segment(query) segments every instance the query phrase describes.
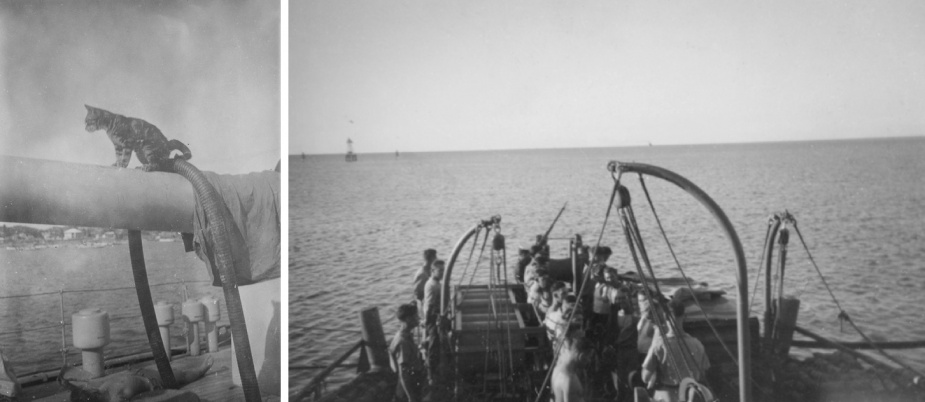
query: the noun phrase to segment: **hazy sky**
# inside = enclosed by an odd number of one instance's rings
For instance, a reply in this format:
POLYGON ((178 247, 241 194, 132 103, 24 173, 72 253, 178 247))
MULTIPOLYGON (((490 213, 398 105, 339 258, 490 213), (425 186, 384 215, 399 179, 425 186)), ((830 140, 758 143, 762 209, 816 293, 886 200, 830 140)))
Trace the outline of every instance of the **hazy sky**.
MULTIPOLYGON (((274 168, 280 156, 280 4, 272 1, 114 1, 71 0, 65 1, 0 1, 0 154, 110 166, 115 160, 113 145, 103 131, 89 133, 84 130, 85 104, 148 121, 158 127, 168 138, 188 143, 193 155, 191 162, 201 169, 223 173, 244 173, 274 168)), ((134 155, 129 168, 140 165, 134 155)))
POLYGON ((604 146, 720 142, 739 142, 925 135, 925 3, 918 1, 810 1, 749 2, 731 1, 662 2, 594 1, 388 1, 323 0, 290 2, 290 153, 343 153, 349 136, 357 153, 373 152, 604 146))

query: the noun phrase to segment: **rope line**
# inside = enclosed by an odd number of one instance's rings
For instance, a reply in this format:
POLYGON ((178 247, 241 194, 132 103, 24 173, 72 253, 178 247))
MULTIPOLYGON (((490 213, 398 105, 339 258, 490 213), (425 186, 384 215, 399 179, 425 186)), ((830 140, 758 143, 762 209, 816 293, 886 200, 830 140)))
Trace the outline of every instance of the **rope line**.
MULTIPOLYGON (((632 211, 631 207, 627 206, 620 209, 624 231, 638 272, 641 278, 646 276, 642 270, 642 265, 639 263, 640 257, 645 264, 656 290, 656 294, 663 295, 657 284, 657 278, 645 252, 644 247, 641 242, 641 235, 634 223, 636 218, 632 218, 632 211), (639 255, 635 254, 638 250, 639 255)), ((669 331, 667 327, 671 326, 673 331, 677 332, 677 327, 673 323, 673 314, 668 314, 664 312, 665 306, 657 301, 652 297, 651 292, 646 291, 650 306, 650 310, 663 340, 666 340, 669 331)), ((685 376, 681 374, 677 357, 669 346, 666 355, 670 361, 669 367, 673 368, 678 378, 682 380, 685 376)), ((681 357, 686 369, 690 373, 690 366, 683 354, 681 357)), ((680 342, 678 343, 686 346, 686 342, 680 342)), ((644 285, 648 288, 648 283, 644 285)))
MULTIPOLYGON (((494 250, 498 257, 496 272, 499 282, 505 291, 510 288, 508 280, 506 261, 506 241, 504 247, 499 250, 494 250)), ((513 357, 513 350, 511 328, 510 322, 506 322, 506 335, 509 363, 509 376, 514 374, 513 357)), ((505 318, 511 317, 513 306, 509 303, 503 303, 505 318)), ((501 235, 499 223, 495 223, 496 237, 501 235)))
POLYGON ((809 250, 797 225, 795 220, 793 220, 793 226, 812 264, 839 310, 839 319, 843 319, 849 323, 858 333, 867 342, 882 355, 900 366, 921 377, 923 374, 897 358, 889 354, 877 345, 859 328, 842 308, 818 267, 809 250))
MULTIPOLYGON (((477 231, 474 237, 474 241, 470 250, 470 253, 464 270, 457 283, 457 287, 460 287, 465 280, 465 276, 471 263, 476 247, 478 243, 478 238, 482 229, 481 225, 480 227, 476 229, 477 231)), ((470 286, 472 282, 478 269, 484 253, 484 248, 487 243, 488 231, 486 230, 485 238, 483 244, 480 254, 476 260, 476 263, 470 278, 469 284, 470 286)))
MULTIPOLYGON (((582 284, 579 290, 575 306, 572 313, 569 316, 565 328, 567 329, 557 336, 555 340, 555 351, 550 365, 543 382, 537 394, 535 402, 539 402, 542 396, 544 390, 549 381, 557 360, 565 341, 565 336, 568 332, 571 325, 572 319, 576 316, 575 311, 580 311, 582 298, 581 295, 583 294, 592 270, 591 263, 583 276, 582 284)), ((613 171, 611 173, 615 183, 607 208, 604 220, 595 248, 596 249, 600 246, 610 215, 615 197, 620 184, 620 179, 622 172, 613 177, 613 171)))
MULTIPOLYGON (((758 263, 758 270, 752 294, 751 300, 749 304, 749 315, 751 315, 752 310, 754 303, 755 297, 757 293, 758 284, 760 283, 762 278, 763 264, 765 258, 765 254, 767 250, 765 246, 763 246, 761 256, 758 263)), ((766 246, 771 234, 772 224, 773 223, 769 222, 768 227, 766 231, 766 235, 765 239, 762 244, 766 246)))
MULTIPOLYGON (((488 325, 485 326, 482 337, 485 347, 484 366, 483 373, 487 373, 492 352, 492 338, 491 336, 492 324, 497 322, 497 315, 495 309, 493 294, 493 274, 489 272, 488 294, 489 302, 489 306, 488 325)), ((482 392, 486 394, 488 383, 487 379, 483 378, 482 385, 482 392)), ((490 258, 493 258, 489 265, 493 265, 494 250, 490 250, 490 258)), ((488 236, 490 229, 486 231, 485 242, 482 249, 483 252, 488 236)), ((497 361, 501 365, 502 354, 500 352, 497 361)), ((473 270, 472 278, 474 278, 476 270, 473 270)), ((479 258, 481 260, 481 252, 479 258)), ((469 284, 471 287, 471 279, 469 284)), ((500 376, 500 368, 499 373, 500 376)))
MULTIPOLYGON (((486 230, 484 239, 483 240, 483 244, 480 250, 480 253, 476 261, 476 264, 471 274, 469 282, 467 286, 471 286, 478 271, 479 266, 482 259, 483 259, 484 251, 487 245, 487 241, 491 230, 486 230)), ((489 277, 491 274, 489 272, 489 277)))
POLYGON ((714 336, 738 367, 738 362, 736 358, 729 348, 719 335, 718 331, 712 323, 695 294, 689 279, 685 273, 677 257, 662 225, 644 181, 641 172, 639 175, 641 185, 652 212, 660 231, 682 277, 684 282, 691 294, 695 303, 701 311, 714 336))
MULTIPOLYGON (((478 232, 475 236, 475 241, 474 241, 470 250, 470 253, 463 271, 458 281, 456 287, 458 288, 462 283, 470 265, 474 251, 478 242, 478 232)), ((481 230, 480 228, 476 230, 481 230)))
MULTIPOLYGON (((684 274, 683 270, 674 253, 670 243, 657 215, 650 197, 642 178, 642 174, 639 174, 640 181, 655 218, 672 255, 673 256, 686 285, 693 295, 693 290, 690 284, 690 279, 684 274)), ((693 297, 694 301, 703 313, 707 323, 716 338, 723 347, 723 348, 737 366, 739 365, 738 361, 734 355, 725 343, 719 336, 718 331, 706 315, 701 304, 697 298, 693 297)), ((686 342, 679 342, 679 346, 687 350, 686 355, 682 354, 682 357, 685 357, 684 361, 687 365, 687 358, 691 357, 690 349, 686 344, 686 342)), ((761 386, 750 375, 749 380, 753 385, 766 394, 770 394, 770 391, 761 386)), ((668 319, 668 324, 672 326, 675 331, 677 331, 677 325, 673 316, 673 314, 665 314, 668 319)), ((653 272, 646 256, 643 254, 645 261, 649 267, 650 272, 652 272, 653 280, 657 288, 657 283, 653 272)), ((632 224, 636 225, 635 218, 631 207, 627 207, 632 218, 632 224)), ((650 306, 655 304, 648 291, 646 293, 650 301, 650 306)), ((694 362, 700 371, 699 362, 694 362)), ((637 234, 637 235, 641 242, 641 234, 637 234)), ((637 233, 638 231, 638 226, 635 226, 637 233)), ((672 353, 667 353, 670 358, 672 353)), ((643 249, 641 253, 645 253, 643 249)))
POLYGON ((827 282, 821 272, 812 255, 809 251, 808 247, 805 242, 801 233, 797 226, 795 219, 793 222, 793 226, 807 254, 810 261, 817 273, 829 294, 839 310, 843 311, 841 306, 827 282))

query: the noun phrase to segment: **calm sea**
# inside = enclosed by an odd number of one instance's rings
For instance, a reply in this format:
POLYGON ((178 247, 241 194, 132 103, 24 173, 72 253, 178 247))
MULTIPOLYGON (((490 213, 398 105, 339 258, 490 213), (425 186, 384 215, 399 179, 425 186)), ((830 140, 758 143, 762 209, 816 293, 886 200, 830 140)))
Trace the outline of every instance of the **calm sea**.
MULTIPOLYGON (((61 290, 63 294, 66 327, 65 338, 69 349, 68 363, 80 362, 80 351, 72 348, 71 315, 85 308, 101 308, 110 314, 111 343, 104 348, 104 356, 108 358, 150 351, 139 309, 127 244, 97 248, 62 247, 20 251, 0 249, 0 348, 18 375, 58 369, 62 366, 61 347, 61 290)), ((220 300, 223 321, 227 322, 221 287, 212 287, 206 267, 193 253, 185 253, 182 243, 143 242, 146 266, 153 299, 166 301, 174 305, 175 323, 171 325, 172 345, 184 345, 184 329, 180 319, 180 305, 187 296, 198 299, 209 294, 220 300)))
MULTIPOLYGON (((326 364, 359 339, 358 310, 378 306, 389 339, 397 328, 394 307, 411 299, 411 282, 425 248, 437 248, 440 258, 447 258, 459 237, 480 220, 499 213, 510 255, 547 229, 564 202, 569 204, 550 236, 554 238, 580 234, 591 244, 602 230, 613 180, 606 167, 609 160, 632 161, 657 165, 681 174, 702 188, 726 211, 743 243, 750 273, 749 286, 754 284, 770 215, 786 210, 793 214, 808 248, 847 314, 874 340, 925 340, 925 169, 925 138, 892 139, 716 145, 433 153, 361 154, 356 163, 346 163, 341 155, 294 157, 290 158, 290 311, 290 391, 299 389, 326 364)), ((655 178, 645 179, 656 210, 686 274, 734 294, 734 259, 730 246, 706 210, 678 189, 655 178)), ((785 293, 801 297, 799 324, 830 337, 852 341, 861 339, 847 326, 840 330, 838 311, 815 272, 795 232, 791 231, 785 293)), ((633 196, 634 209, 658 275, 678 275, 636 177, 622 177, 633 196)), ((616 251, 610 262, 622 269, 633 269, 617 220, 609 221, 601 241, 616 251)), ((919 369, 925 369, 925 351, 894 351, 919 369)), ((551 241, 552 254, 566 255, 567 241, 551 241)), ((329 388, 353 374, 347 369, 332 378, 329 388)), ((753 312, 763 312, 762 300, 756 297, 753 312)))

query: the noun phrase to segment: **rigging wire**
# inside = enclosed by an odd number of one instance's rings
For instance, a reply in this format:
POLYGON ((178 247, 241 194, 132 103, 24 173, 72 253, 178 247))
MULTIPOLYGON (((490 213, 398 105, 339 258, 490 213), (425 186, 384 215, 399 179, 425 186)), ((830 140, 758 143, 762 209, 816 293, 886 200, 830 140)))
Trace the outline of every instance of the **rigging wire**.
MULTIPOLYGON (((693 296, 693 290, 690 284, 690 280, 685 274, 674 252, 658 217, 651 199, 645 185, 641 174, 639 174, 641 184, 653 213, 664 238, 683 278, 686 285, 693 296)), ((716 338, 734 363, 738 366, 738 360, 725 343, 719 336, 718 331, 706 315, 701 304, 697 298, 693 297, 694 301, 701 310, 704 315, 706 322, 716 338)), ((752 384, 766 394, 770 394, 770 391, 760 386, 752 377, 748 377, 752 384)), ((687 357, 691 357, 690 352, 685 342, 679 342, 687 351, 687 357)), ((671 314, 666 315, 673 321, 669 321, 670 325, 674 326, 676 325, 671 314)), ((633 210, 628 206, 631 215, 633 210)), ((635 226, 635 216, 632 221, 635 226)), ((650 305, 654 304, 650 298, 650 305)), ((641 233, 639 237, 641 242, 641 233)), ((655 281, 653 272, 653 281, 655 281)), ((699 363, 695 362, 698 367, 699 363)), ((638 226, 636 230, 638 233, 638 226)))
POLYGON ((733 361, 738 365, 737 359, 720 336, 717 330, 707 315, 695 294, 689 279, 686 275, 673 249, 656 211, 644 181, 641 172, 639 175, 640 183, 660 231, 682 277, 695 302, 703 315, 713 334, 733 361))
MULTIPOLYGON (((491 330, 494 326, 501 333, 501 326, 494 295, 495 279, 495 273, 492 271, 498 257, 494 254, 496 250, 492 249, 489 254, 490 260, 490 266, 488 291, 490 309, 488 317, 489 321, 483 336, 486 351, 483 372, 487 372, 493 344, 495 342, 497 349, 499 372, 500 377, 505 379, 504 366, 505 361, 502 349, 502 342, 499 338, 492 342, 491 330)), ((471 287, 480 266, 489 237, 493 228, 483 224, 479 230, 485 228, 485 234, 480 252, 470 276, 469 282, 467 286, 471 287)), ((475 248, 478 242, 478 234, 476 234, 476 239, 473 243, 465 268, 457 283, 457 287, 461 286, 470 265, 475 248)), ((510 339, 508 339, 510 359, 510 365, 513 372, 513 353, 510 346, 511 344, 510 339)), ((487 379, 483 379, 482 393, 487 392, 487 379)), ((505 390, 506 385, 503 380, 501 383, 503 394, 505 390)), ((496 223, 494 229, 499 230, 496 223)), ((497 279, 500 281, 500 274, 497 279)), ((509 326, 507 331, 510 332, 509 326)))
POLYGON ((861 336, 866 341, 882 355, 900 366, 921 377, 923 374, 897 358, 889 354, 873 342, 853 321, 843 309, 826 281, 810 252, 805 242, 801 233, 798 228, 795 220, 793 220, 793 226, 812 264, 836 305, 839 310, 839 318, 848 322, 861 336))
MULTIPOLYGON (((500 254, 498 268, 498 279, 502 284, 503 289, 509 289, 509 285, 507 276, 506 255, 506 248, 502 248, 497 252, 500 254), (504 275, 502 279, 501 275, 502 271, 504 275)), ((513 361, 513 348, 510 322, 507 322, 505 326, 507 330, 507 338, 509 358, 509 372, 512 376, 514 372, 513 361)), ((507 318, 511 317, 512 313, 511 311, 512 307, 510 303, 504 303, 504 313, 507 318)), ((500 235, 500 228, 498 228, 498 235, 500 235)))
MULTIPOLYGON (((651 281, 655 288, 656 294, 663 295, 658 286, 657 279, 646 255, 643 246, 636 236, 639 236, 638 229, 633 226, 634 219, 630 219, 631 208, 627 206, 620 209, 624 231, 638 273, 641 278, 647 278, 642 269, 642 265, 639 262, 640 258, 645 262, 650 274, 651 281), (634 245, 639 248, 639 256, 636 255, 637 250, 634 245)), ((667 337, 669 324, 675 332, 678 329, 672 324, 673 314, 666 314, 664 311, 665 306, 659 302, 652 295, 651 289, 648 288, 648 283, 644 282, 645 293, 650 306, 650 312, 661 335, 663 342, 667 337)), ((667 350, 666 356, 670 361, 669 367, 673 368, 678 379, 682 379, 686 377, 681 374, 677 356, 676 357, 670 346, 667 350)), ((689 364, 682 354, 682 360, 688 373, 691 372, 689 364)), ((678 342, 682 344, 686 347, 686 342, 678 342)))
POLYGON ((480 253, 476 261, 476 264, 471 274, 469 282, 467 286, 471 286, 473 282, 484 254, 485 247, 487 246, 487 242, 490 232, 491 231, 486 229, 485 235, 480 253))
MULTIPOLYGON (((761 256, 758 263, 758 271, 756 275, 755 285, 752 292, 752 296, 751 300, 749 304, 749 314, 751 314, 754 303, 755 297, 757 293, 758 285, 761 282, 762 276, 761 274, 763 270, 765 255, 767 249, 763 245, 761 256)), ((769 222, 764 242, 761 244, 767 245, 768 240, 771 236, 772 226, 771 222, 769 222)))
MULTIPOLYGON (((489 277, 488 291, 489 305, 488 325, 485 326, 484 333, 482 337, 485 346, 484 363, 483 373, 482 390, 483 395, 487 392, 488 381, 486 377, 488 370, 492 348, 491 335, 492 323, 495 319, 494 312, 494 300, 492 296, 492 276, 490 272, 489 277)), ((473 278, 475 272, 473 270, 473 278)))
MULTIPOLYGON (((470 265, 474 251, 478 242, 478 233, 476 233, 475 240, 472 245, 472 248, 470 249, 470 253, 463 271, 458 282, 456 286, 458 288, 462 283, 470 265)), ((480 228, 476 230, 481 230, 480 228)))
MULTIPOLYGON (((539 402, 542 396, 544 390, 549 381, 564 342, 564 337, 567 333, 573 319, 577 315, 574 311, 580 311, 582 298, 580 296, 583 294, 589 278, 591 270, 589 263, 589 268, 584 273, 581 287, 576 295, 578 295, 572 314, 570 314, 566 322, 565 329, 560 335, 556 337, 555 345, 555 351, 543 382, 539 389, 535 402, 539 402), (558 339, 561 335, 562 339, 558 339)), ((615 184, 610 197, 601 230, 599 234, 595 249, 599 247, 601 243, 611 212, 613 203, 618 189, 620 185, 621 171, 615 177, 612 171, 611 174, 615 184)))
MULTIPOLYGON (((504 353, 502 349, 502 343, 501 339, 492 337, 491 330, 493 327, 498 330, 498 334, 502 336, 501 327, 502 323, 498 313, 498 308, 495 296, 495 284, 496 276, 494 271, 498 262, 498 256, 493 244, 490 254, 490 266, 488 292, 490 309, 489 314, 489 324, 486 328, 486 345, 488 352, 485 356, 485 361, 486 372, 491 353, 491 346, 496 346, 498 372, 499 378, 503 379, 507 376, 504 369, 505 364, 504 353)), ((506 386, 505 381, 501 380, 500 383, 502 395, 506 393, 506 386)), ((492 230, 498 231, 497 225, 493 228, 489 228, 486 233, 486 245, 488 236, 492 230)), ((483 379, 483 393, 487 388, 488 379, 483 379)))

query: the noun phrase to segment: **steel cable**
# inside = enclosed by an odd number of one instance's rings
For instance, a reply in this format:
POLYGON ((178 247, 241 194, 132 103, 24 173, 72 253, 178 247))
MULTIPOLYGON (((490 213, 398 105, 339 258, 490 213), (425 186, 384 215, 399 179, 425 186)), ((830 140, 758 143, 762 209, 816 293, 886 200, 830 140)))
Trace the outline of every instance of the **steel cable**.
MULTIPOLYGON (((641 172, 639 175, 641 185, 658 227, 663 237, 673 259, 682 277, 687 288, 690 292, 695 303, 701 311, 714 336, 737 366, 738 362, 734 355, 725 343, 721 338, 717 330, 710 320, 696 296, 688 278, 685 273, 676 255, 658 216, 644 181, 641 172)), ((635 223, 635 217, 633 221, 635 223)))
MULTIPOLYGON (((589 269, 584 273, 581 288, 580 286, 576 303, 572 313, 567 319, 565 329, 560 335, 556 337, 554 345, 555 349, 552 360, 543 382, 537 394, 535 402, 539 402, 545 388, 549 381, 562 347, 565 342, 564 338, 570 327, 573 319, 576 316, 575 311, 580 311, 582 295, 589 279, 591 270, 589 265, 589 269)), ((618 173, 615 178, 611 173, 615 183, 610 197, 602 226, 595 248, 596 249, 600 246, 612 208, 613 203, 619 187, 622 173, 618 173)))
POLYGON ((895 363, 920 377, 925 377, 923 374, 897 358, 889 354, 873 342, 853 321, 843 309, 829 286, 808 249, 801 233, 798 228, 795 220, 793 220, 793 226, 813 266, 840 312, 838 317, 848 322, 858 333, 866 341, 882 355, 895 363))

